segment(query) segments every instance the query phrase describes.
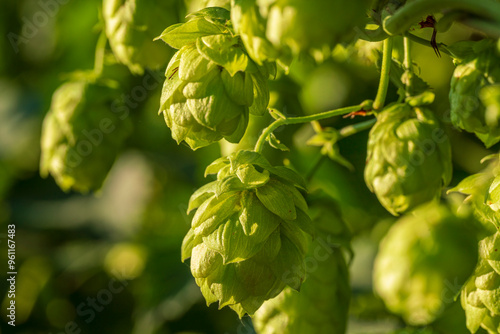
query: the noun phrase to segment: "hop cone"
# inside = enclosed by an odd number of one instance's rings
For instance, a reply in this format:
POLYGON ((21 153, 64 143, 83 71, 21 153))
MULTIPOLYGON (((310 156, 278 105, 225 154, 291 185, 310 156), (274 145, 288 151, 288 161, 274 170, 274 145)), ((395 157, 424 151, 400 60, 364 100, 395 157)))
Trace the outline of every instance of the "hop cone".
POLYGON ((394 104, 377 115, 378 120, 369 135, 367 163, 365 170, 365 181, 370 190, 376 194, 381 204, 393 215, 397 215, 413 208, 422 203, 430 201, 440 196, 443 185, 450 183, 452 170, 450 145, 447 137, 429 110, 422 108, 412 107, 406 104, 394 104))
POLYGON ((54 93, 50 110, 46 116, 43 125, 41 141, 41 174, 45 177, 50 173, 63 190, 73 189, 82 192, 86 192, 100 188, 118 153, 119 148, 131 130, 131 124, 129 119, 121 119, 110 110, 112 102, 118 91, 104 84, 81 79, 68 82, 59 87, 54 93))
POLYGON ((193 149, 205 146, 224 138, 230 142, 238 142, 242 137, 247 127, 249 114, 262 115, 266 110, 269 100, 269 93, 267 79, 269 73, 266 67, 256 65, 248 56, 238 37, 233 37, 227 25, 229 21, 229 12, 221 8, 208 8, 190 16, 188 23, 171 26, 160 37, 173 47, 180 49, 171 60, 166 71, 166 80, 163 87, 160 110, 172 132, 172 137, 179 143, 184 141, 193 149))
POLYGON ((479 42, 464 42, 455 47, 460 49, 467 50, 463 60, 459 60, 451 81, 449 96, 451 108, 451 119, 454 126, 458 128, 475 134, 488 148, 500 140, 500 57, 497 53, 496 43, 487 40, 479 42))
POLYGON ((296 188, 303 186, 300 176, 288 168, 271 166, 260 154, 249 151, 240 151, 226 158, 221 158, 207 167, 207 174, 217 173, 217 180, 202 187, 193 194, 190 200, 188 211, 198 208, 192 220, 192 226, 184 240, 182 248, 182 261, 191 257, 191 271, 208 304, 218 301, 220 307, 229 306, 242 317, 245 313, 253 314, 265 300, 275 297, 288 285, 297 291, 305 277, 305 266, 304 259, 309 243, 309 234, 312 227, 305 200, 296 188))
POLYGON ((143 73, 145 67, 156 69, 165 66, 173 53, 171 49, 161 43, 152 40, 161 33, 166 25, 175 23, 179 21, 178 12, 178 2, 174 0, 167 0, 158 2, 150 0, 103 0, 103 15, 105 23, 106 32, 109 42, 114 54, 120 62, 128 66, 131 72, 141 74, 143 73))
POLYGON ((467 327, 472 333, 476 333, 481 326, 491 334, 495 334, 500 333, 500 254, 498 250, 500 249, 500 232, 497 232, 482 240, 479 244, 479 253, 480 259, 475 271, 463 289, 461 295, 461 303, 466 313, 467 323, 467 327))
POLYGON ((435 320, 453 300, 462 285, 473 271, 477 257, 477 242, 467 220, 459 218, 452 214, 447 207, 432 203, 421 207, 414 211, 412 215, 403 217, 393 225, 382 242, 374 266, 374 289, 382 298, 389 310, 400 315, 411 325, 427 325, 435 320))
POLYGON ((343 245, 349 246, 349 235, 346 227, 334 205, 331 201, 322 201, 313 203, 310 209, 316 231, 315 241, 310 245, 306 258, 307 279, 302 286, 299 293, 288 287, 277 297, 264 303, 253 318, 254 326, 259 334, 284 334, 307 333, 330 334, 345 333, 350 297, 350 293, 348 269, 345 260, 338 246, 343 245))

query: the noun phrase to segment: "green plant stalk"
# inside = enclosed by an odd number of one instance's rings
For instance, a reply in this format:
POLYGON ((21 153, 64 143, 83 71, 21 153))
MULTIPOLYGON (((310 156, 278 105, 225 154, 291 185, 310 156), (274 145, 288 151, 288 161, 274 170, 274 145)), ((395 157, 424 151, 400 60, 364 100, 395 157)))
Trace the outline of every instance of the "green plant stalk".
POLYGON ((103 28, 103 30, 98 39, 96 46, 94 65, 94 71, 97 77, 99 77, 102 73, 104 65, 105 50, 107 42, 107 37, 105 32, 103 28))
MULTIPOLYGON (((410 33, 406 33, 404 36, 415 42, 428 47, 432 47, 430 41, 427 40, 419 37, 410 33)), ((449 50, 446 45, 442 43, 438 43, 437 45, 440 52, 444 53, 450 56, 451 57, 453 57, 452 53, 449 50)))
POLYGON ((430 13, 437 12, 445 9, 454 10, 460 10, 481 17, 500 23, 500 3, 492 1, 484 0, 420 0, 406 4, 398 10, 391 16, 384 20, 383 25, 385 31, 390 35, 398 35, 403 33, 409 29, 414 24, 430 13))
POLYGON ((343 128, 339 130, 339 140, 369 129, 376 123, 377 120, 378 119, 374 118, 369 120, 355 124, 350 125, 343 128))
POLYGON ((384 105, 387 93, 389 82, 390 81, 389 74, 391 65, 392 57, 393 39, 390 37, 384 41, 383 50, 383 55, 381 71, 380 80, 378 89, 376 97, 373 103, 373 109, 377 110, 381 109, 384 105))
POLYGON ((257 142, 255 146, 254 151, 258 152, 262 152, 263 147, 267 137, 275 130, 282 125, 297 124, 305 123, 342 115, 348 114, 362 109, 362 106, 358 105, 346 107, 320 113, 312 115, 296 117, 285 118, 281 118, 271 123, 268 127, 264 129, 257 142))
POLYGON ((406 97, 411 97, 413 92, 412 87, 412 81, 413 74, 412 67, 411 46, 411 42, 408 37, 405 36, 403 40, 404 46, 404 60, 403 64, 405 69, 407 83, 405 88, 406 92, 406 97))

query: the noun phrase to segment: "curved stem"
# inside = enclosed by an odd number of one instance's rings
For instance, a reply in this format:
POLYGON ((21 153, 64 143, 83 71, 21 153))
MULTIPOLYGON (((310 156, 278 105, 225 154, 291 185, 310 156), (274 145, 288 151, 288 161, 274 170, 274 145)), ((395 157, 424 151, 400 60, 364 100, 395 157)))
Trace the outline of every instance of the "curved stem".
POLYGON ((460 10, 481 17, 495 21, 500 23, 500 4, 497 2, 485 0, 420 0, 406 4, 398 10, 391 16, 384 20, 383 25, 386 32, 390 35, 397 35, 405 32, 414 24, 420 20, 426 15, 446 9, 455 10, 460 10))
MULTIPOLYGON (((404 36, 415 42, 428 47, 432 47, 431 42, 425 39, 419 37, 410 33, 405 33, 404 36)), ((446 45, 442 43, 438 43, 437 46, 440 52, 444 53, 450 56, 451 57, 453 57, 453 55, 449 50, 446 45)))
POLYGON ((405 89, 407 97, 412 96, 412 85, 413 79, 412 81, 413 72, 412 68, 411 47, 411 42, 408 37, 405 36, 403 40, 404 46, 404 62, 403 64, 405 69, 406 79, 406 85, 405 89))
POLYGON ((103 28, 103 30, 98 39, 96 47, 94 65, 94 71, 98 77, 102 74, 104 64, 105 50, 107 41, 107 37, 105 32, 103 28))
POLYGON ((392 58, 393 38, 389 37, 384 41, 383 50, 383 56, 382 63, 380 80, 378 89, 376 97, 373 104, 373 109, 377 110, 381 109, 384 105, 390 79, 389 76, 392 58))
POLYGON ((339 140, 355 134, 365 130, 370 129, 376 122, 377 120, 378 119, 374 118, 369 120, 355 124, 347 126, 339 130, 339 136, 340 134, 339 140))
POLYGON ((261 152, 267 137, 275 130, 279 127, 283 125, 296 124, 305 123, 337 116, 348 114, 363 109, 359 104, 354 106, 346 107, 320 113, 312 115, 296 117, 284 118, 279 119, 270 124, 267 128, 264 129, 257 142, 255 146, 254 151, 261 152))

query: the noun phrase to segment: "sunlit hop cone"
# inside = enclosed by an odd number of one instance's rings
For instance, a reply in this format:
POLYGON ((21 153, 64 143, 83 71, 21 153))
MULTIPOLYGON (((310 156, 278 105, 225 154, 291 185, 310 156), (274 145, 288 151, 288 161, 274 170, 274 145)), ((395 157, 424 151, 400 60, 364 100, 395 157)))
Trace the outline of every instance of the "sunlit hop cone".
POLYGON ((219 159, 207 167, 206 174, 217 174, 217 180, 205 185, 194 193, 190 199, 188 211, 198 208, 192 220, 192 226, 184 240, 182 248, 182 261, 191 258, 191 271, 208 304, 218 301, 220 307, 229 306, 241 316, 254 313, 265 300, 276 297, 287 285, 298 291, 306 274, 304 259, 309 244, 312 227, 307 211, 307 205, 297 187, 304 187, 302 178, 293 171, 285 167, 273 167, 260 154, 250 151, 239 151, 226 158, 219 159))
POLYGON ((41 174, 45 177, 50 173, 63 190, 71 189, 82 192, 86 192, 100 188, 116 157, 121 145, 131 130, 131 121, 127 118, 121 119, 111 111, 111 105, 117 94, 117 90, 103 83, 81 79, 68 82, 59 87, 53 94, 50 110, 46 116, 43 125, 41 141, 41 174))
POLYGON ((178 1, 172 0, 157 1, 147 0, 103 0, 103 14, 106 32, 111 47, 117 59, 122 63, 128 66, 131 71, 135 73, 142 74, 145 67, 156 69, 160 68, 166 65, 173 53, 173 50, 161 42, 154 42, 153 39, 161 33, 166 25, 173 24, 179 21, 179 6, 178 1))
POLYGON ((470 221, 456 216, 445 206, 432 203, 420 207, 407 216, 401 218, 391 228, 381 244, 374 266, 374 288, 383 300, 389 310, 402 316, 409 325, 426 325, 434 321, 448 307, 452 304, 456 295, 473 270, 477 260, 477 243, 470 221))
POLYGON ((451 110, 451 120, 454 126, 469 132, 475 133, 488 148, 500 140, 500 57, 496 48, 496 42, 488 40, 478 42, 464 42, 455 47, 470 51, 461 59, 455 61, 457 65, 452 78, 449 95, 451 110))
POLYGON ((500 333, 500 236, 500 232, 497 232, 492 235, 482 240, 479 244, 479 250, 480 260, 473 275, 468 281, 461 293, 461 303, 466 313, 467 323, 467 327, 472 333, 476 333, 481 326, 491 334, 500 333))
POLYGON ((315 241, 310 245, 306 258, 307 278, 299 292, 287 287, 282 293, 272 300, 266 301, 253 317, 254 326, 259 334, 289 334, 302 333, 335 334, 345 333, 350 297, 350 291, 348 269, 343 255, 339 247, 344 244, 349 249, 350 236, 346 227, 332 201, 313 201, 310 210, 316 232, 315 241))
POLYGON ((377 122, 370 132, 368 146, 367 164, 365 170, 365 181, 370 190, 376 194, 381 204, 394 215, 410 210, 420 204, 436 199, 441 193, 442 187, 448 184, 451 178, 452 170, 450 145, 447 136, 439 126, 431 111, 424 108, 412 107, 407 104, 393 104, 377 115, 377 122))
POLYGON ((259 66, 249 58, 239 38, 232 36, 228 11, 222 8, 208 8, 190 15, 187 23, 174 25, 164 31, 161 38, 174 48, 180 49, 171 60, 166 71, 166 78, 163 88, 160 110, 172 132, 172 137, 179 143, 184 141, 193 149, 205 146, 224 138, 230 142, 238 142, 242 137, 248 125, 249 114, 262 115, 266 110, 269 100, 268 80, 269 73, 267 67, 259 66))

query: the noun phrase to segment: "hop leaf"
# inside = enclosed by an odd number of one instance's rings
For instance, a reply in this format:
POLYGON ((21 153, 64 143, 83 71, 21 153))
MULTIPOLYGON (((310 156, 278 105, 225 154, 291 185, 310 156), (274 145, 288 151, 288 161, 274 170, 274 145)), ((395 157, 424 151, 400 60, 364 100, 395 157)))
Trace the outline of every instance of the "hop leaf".
POLYGON ((347 265, 341 251, 338 247, 342 245, 349 249, 350 236, 346 226, 342 220, 334 203, 323 198, 313 202, 310 210, 316 230, 316 239, 310 246, 306 257, 308 276, 299 293, 288 287, 274 299, 265 302, 261 308, 254 314, 253 323, 258 333, 262 334, 327 333, 345 333, 347 316, 350 298, 349 278, 347 265))
POLYGON ((118 0, 103 0, 103 14, 105 25, 105 31, 114 54, 120 62, 128 66, 131 72, 141 74, 143 73, 145 67, 156 69, 165 66, 173 53, 171 49, 161 43, 152 41, 162 30, 165 24, 172 24, 179 21, 178 14, 177 1, 168 0, 157 3, 152 1, 118 0))
POLYGON ((118 91, 104 84, 81 79, 65 83, 56 90, 53 96, 50 110, 46 116, 43 125, 41 143, 42 152, 40 168, 42 176, 46 177, 50 173, 63 190, 73 189, 82 192, 86 192, 100 188, 118 153, 120 146, 131 131, 131 123, 129 119, 120 119, 110 109, 114 97, 118 91))
POLYGON ((217 160, 206 169, 209 174, 217 173, 217 180, 201 188, 192 195, 189 205, 189 210, 197 209, 192 221, 191 229, 184 240, 182 248, 182 261, 191 257, 191 271, 208 304, 218 301, 220 307, 229 306, 242 316, 246 313, 253 314, 265 300, 275 297, 288 285, 297 291, 305 277, 304 257, 308 247, 312 226, 307 211, 307 205, 301 193, 295 188, 303 184, 300 176, 291 170, 283 167, 273 167, 260 154, 249 151, 239 151, 226 158, 217 160))
POLYGON ((443 297, 443 291, 447 297, 452 299, 472 272, 477 261, 477 245, 473 230, 468 225, 470 221, 459 218, 452 214, 447 207, 432 203, 418 208, 413 213, 400 219, 391 228, 381 244, 374 266, 374 289, 382 298, 389 310, 400 315, 411 325, 426 325, 434 321, 445 309, 447 303, 443 297))
POLYGON ((451 119, 454 126, 458 128, 475 134, 488 148, 500 140, 500 84, 500 58, 496 53, 496 43, 488 40, 477 42, 465 42, 456 44, 465 44, 460 48, 455 46, 455 49, 465 49, 469 52, 462 52, 464 59, 459 60, 451 81, 449 96, 451 108, 451 119))
POLYGON ((377 122, 370 132, 368 146, 367 164, 365 170, 365 180, 370 190, 376 194, 381 204, 394 215, 410 210, 420 204, 433 200, 440 195, 443 185, 447 185, 451 178, 452 169, 450 144, 447 137, 429 110, 410 106, 406 104, 393 104, 380 113, 377 117, 377 122))
POLYGON ((221 8, 208 8, 197 13, 191 14, 188 22, 167 28, 160 37, 171 46, 180 49, 171 60, 167 68, 165 81, 162 94, 160 111, 164 116, 167 124, 172 131, 173 138, 179 143, 185 141, 193 150, 208 145, 223 138, 234 143, 241 139, 248 125, 249 113, 260 115, 264 113, 269 102, 269 90, 267 84, 268 71, 265 67, 257 66, 247 55, 238 38, 232 36, 227 25, 229 12, 221 8))

